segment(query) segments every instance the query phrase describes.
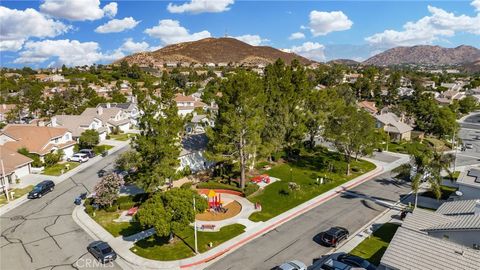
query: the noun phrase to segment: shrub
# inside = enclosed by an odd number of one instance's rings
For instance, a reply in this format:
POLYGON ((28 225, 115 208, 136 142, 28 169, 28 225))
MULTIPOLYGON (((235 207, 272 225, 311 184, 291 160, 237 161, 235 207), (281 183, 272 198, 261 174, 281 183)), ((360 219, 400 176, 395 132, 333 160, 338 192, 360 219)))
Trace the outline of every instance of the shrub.
POLYGON ((85 211, 88 215, 92 215, 94 211, 94 207, 90 204, 86 205, 85 206, 85 211))
POLYGON ((135 206, 136 203, 132 201, 127 201, 123 202, 117 203, 119 209, 122 210, 128 210, 135 206))
POLYGON ((287 188, 283 188, 279 190, 279 194, 282 195, 286 196, 290 195, 290 190, 287 188))
POLYGON ((255 184, 254 184, 250 183, 252 184, 247 184, 244 191, 244 195, 247 197, 256 192, 259 188, 259 186, 255 184))
POLYGON ((180 188, 185 189, 190 189, 192 187, 193 183, 191 182, 187 182, 183 184, 182 184, 180 188))
POLYGON ((202 189, 223 189, 232 190, 236 191, 243 192, 240 188, 227 184, 225 184, 214 182, 204 182, 197 185, 197 188, 202 189))
POLYGON ((114 204, 113 205, 105 208, 105 211, 108 212, 116 212, 118 209, 118 205, 114 204))
POLYGON ((57 153, 49 153, 45 155, 44 160, 45 166, 49 167, 54 165, 60 161, 63 155, 63 152, 59 151, 55 152, 57 153))

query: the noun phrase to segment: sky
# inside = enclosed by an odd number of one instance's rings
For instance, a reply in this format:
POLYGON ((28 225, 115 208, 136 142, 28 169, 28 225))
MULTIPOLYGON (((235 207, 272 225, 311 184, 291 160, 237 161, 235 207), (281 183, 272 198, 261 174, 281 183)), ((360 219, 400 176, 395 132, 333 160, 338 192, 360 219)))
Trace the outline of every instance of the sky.
POLYGON ((461 1, 388 1, 252 1, 230 0, 152 0, 146 1, 124 0, 110 1, 88 0, 73 0, 7 1, 1 0, 0 5, 0 67, 48 67, 85 65, 109 63, 126 55, 142 51, 151 51, 173 43, 192 41, 209 37, 233 37, 253 45, 264 45, 293 52, 317 61, 345 58, 361 61, 387 49, 398 46, 409 46, 425 44, 452 47, 464 45, 480 46, 480 0, 461 1))

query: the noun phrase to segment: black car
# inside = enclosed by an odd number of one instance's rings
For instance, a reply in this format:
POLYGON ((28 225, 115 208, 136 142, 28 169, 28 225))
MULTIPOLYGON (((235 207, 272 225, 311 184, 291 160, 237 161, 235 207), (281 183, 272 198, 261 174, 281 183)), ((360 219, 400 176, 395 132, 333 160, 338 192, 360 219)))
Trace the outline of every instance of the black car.
POLYGON ((55 186, 54 182, 50 180, 44 180, 36 185, 33 189, 33 190, 29 192, 28 197, 29 199, 40 198, 45 194, 53 190, 55 186))
POLYGON ((114 261, 117 257, 117 255, 115 251, 111 248, 109 244, 103 241, 94 241, 87 247, 87 251, 91 253, 97 260, 103 263, 109 262, 110 261, 114 261))
POLYGON ((321 240, 324 244, 328 246, 335 247, 339 244, 338 243, 348 238, 349 234, 348 230, 346 228, 340 227, 332 227, 321 235, 321 240))
POLYGON ((342 254, 337 257, 337 260, 351 266, 356 267, 362 268, 368 270, 374 270, 377 268, 376 267, 366 260, 360 257, 348 254, 342 254))
POLYGON ((89 157, 87 158, 91 158, 95 157, 95 152, 91 149, 82 149, 78 152, 84 154, 85 154, 89 157))

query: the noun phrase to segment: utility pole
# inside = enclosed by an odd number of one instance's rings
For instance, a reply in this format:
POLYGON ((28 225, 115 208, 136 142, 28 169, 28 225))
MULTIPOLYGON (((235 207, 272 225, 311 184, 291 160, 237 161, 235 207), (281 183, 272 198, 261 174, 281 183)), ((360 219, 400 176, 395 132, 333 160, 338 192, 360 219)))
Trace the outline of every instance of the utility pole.
POLYGON ((6 193, 7 202, 11 201, 10 200, 8 188, 8 179, 6 178, 4 166, 3 159, 0 153, 0 163, 2 171, 2 175, 4 188, 5 195, 6 193))
POLYGON ((457 142, 455 135, 456 135, 455 130, 454 128, 452 141, 452 145, 454 148, 454 168, 453 172, 454 174, 456 170, 457 154, 457 148, 458 148, 456 144, 457 142))
POLYGON ((195 217, 196 209, 195 197, 193 197, 193 202, 194 218, 194 232, 195 248, 195 253, 198 254, 198 247, 197 230, 197 226, 195 217))

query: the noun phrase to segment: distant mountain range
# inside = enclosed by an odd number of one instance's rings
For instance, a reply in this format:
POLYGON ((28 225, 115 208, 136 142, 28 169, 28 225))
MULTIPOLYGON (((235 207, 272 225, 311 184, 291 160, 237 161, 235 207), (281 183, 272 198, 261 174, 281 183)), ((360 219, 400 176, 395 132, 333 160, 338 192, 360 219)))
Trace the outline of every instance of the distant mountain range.
POLYGON ((363 62, 363 64, 372 65, 383 66, 407 64, 441 65, 464 64, 480 58, 480 50, 474 47, 462 45, 455 48, 446 48, 438 46, 422 45, 407 47, 398 47, 387 50, 372 57, 363 62))
POLYGON ((280 58, 289 64, 292 60, 297 59, 303 64, 309 64, 313 61, 293 53, 289 53, 267 46, 253 46, 233 38, 207 38, 196 41, 180 43, 167 46, 152 52, 143 52, 130 55, 118 61, 125 60, 131 64, 135 63, 139 65, 155 65, 172 62, 175 63, 213 63, 217 64, 222 63, 233 63, 254 65, 271 63, 280 58))

